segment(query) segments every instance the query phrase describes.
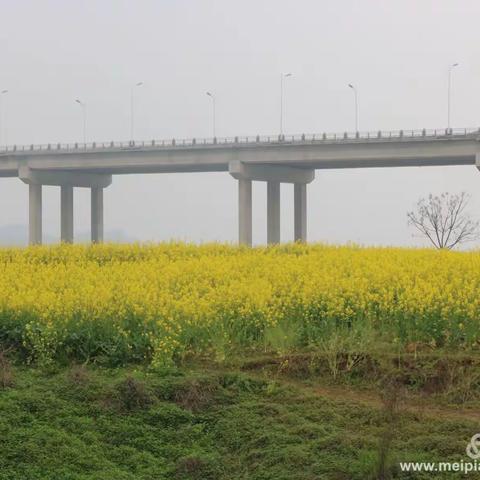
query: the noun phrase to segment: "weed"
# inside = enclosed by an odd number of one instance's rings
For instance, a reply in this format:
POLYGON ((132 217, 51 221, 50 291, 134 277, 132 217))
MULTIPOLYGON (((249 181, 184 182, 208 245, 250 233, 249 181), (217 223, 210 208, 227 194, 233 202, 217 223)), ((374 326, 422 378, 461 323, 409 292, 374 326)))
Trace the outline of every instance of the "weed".
POLYGON ((7 350, 0 350, 0 388, 4 389, 13 386, 14 382, 14 376, 12 366, 10 361, 7 355, 7 350))
POLYGON ((285 355, 292 350, 294 346, 298 344, 298 332, 294 323, 282 322, 272 327, 267 327, 264 334, 265 344, 265 350, 271 349, 275 352, 281 355, 285 355))
POLYGON ((378 455, 377 480, 389 480, 392 476, 392 465, 390 456, 399 416, 399 408, 402 396, 402 387, 396 376, 392 376, 386 378, 382 394, 384 430, 380 438, 378 450, 378 455))
POLYGON ((77 386, 84 387, 88 385, 90 381, 90 375, 88 369, 83 365, 73 365, 70 369, 67 374, 67 379, 73 386, 77 386))
POLYGON ((317 353, 325 358, 331 375, 335 381, 340 374, 350 374, 365 358, 365 352, 371 352, 376 350, 373 347, 376 338, 371 328, 366 326, 360 326, 354 329, 345 331, 334 331, 325 339, 319 342, 317 353))
POLYGON ((190 456, 182 458, 177 461, 176 470, 176 478, 183 480, 189 479, 196 480, 205 480, 204 473, 206 468, 206 464, 204 460, 198 457, 194 456, 190 456))
POLYGON ((213 401, 214 395, 217 391, 219 386, 218 383, 208 379, 197 379, 190 379, 179 384, 173 395, 173 400, 179 405, 194 412, 197 412, 209 406, 213 401))
POLYGON ((148 407, 153 403, 153 399, 151 395, 148 391, 146 385, 143 381, 138 380, 130 375, 116 385, 116 398, 118 401, 120 408, 125 411, 129 412, 140 409, 144 409, 148 407))

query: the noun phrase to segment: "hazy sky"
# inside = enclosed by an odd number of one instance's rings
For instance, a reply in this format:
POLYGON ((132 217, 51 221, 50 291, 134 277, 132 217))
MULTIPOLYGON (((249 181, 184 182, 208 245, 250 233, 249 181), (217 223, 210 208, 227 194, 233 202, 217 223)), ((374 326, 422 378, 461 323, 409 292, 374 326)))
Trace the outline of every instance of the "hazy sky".
MULTIPOLYGON (((480 123, 480 2, 476 0, 324 0, 320 1, 246 0, 95 0, 0 0, 0 90, 10 90, 2 99, 2 141, 14 144, 82 141, 82 115, 76 97, 87 103, 89 141, 128 140, 130 125, 130 87, 139 80, 145 84, 136 90, 135 139, 154 139, 211 136, 211 101, 204 93, 211 89, 217 96, 217 135, 222 136, 276 134, 279 129, 279 79, 281 71, 294 73, 285 83, 284 130, 288 133, 340 132, 354 129, 354 105, 350 82, 359 89, 360 130, 428 128, 445 128, 447 120, 447 66, 459 61, 452 78, 452 127, 478 127, 480 123)), ((466 190, 472 194, 471 211, 480 217, 480 174, 475 167, 420 168, 319 171, 308 192, 308 235, 310 240, 375 244, 419 244, 406 225, 406 213, 420 196, 433 192, 466 190)), ((237 191, 235 181, 226 173, 116 176, 105 194, 105 230, 120 229, 137 240, 185 239, 194 241, 237 240, 237 191)), ((0 226, 27 222, 27 187, 17 179, 0 179, 0 226)), ((254 242, 266 241, 266 184, 254 183, 254 242)), ((44 231, 57 236, 59 229, 59 188, 46 187, 44 196, 44 231)), ((293 237, 293 187, 286 185, 282 187, 282 236, 286 241, 293 237)), ((75 190, 75 231, 89 230, 89 191, 75 190)))

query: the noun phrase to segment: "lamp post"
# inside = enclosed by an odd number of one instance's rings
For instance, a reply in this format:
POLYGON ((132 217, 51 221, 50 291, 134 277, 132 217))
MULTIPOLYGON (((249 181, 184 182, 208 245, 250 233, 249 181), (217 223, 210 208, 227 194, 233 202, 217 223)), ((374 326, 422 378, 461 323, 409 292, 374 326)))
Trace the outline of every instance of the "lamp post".
POLYGON ((135 89, 143 85, 145 83, 141 82, 137 82, 136 84, 131 87, 130 96, 130 139, 133 144, 134 138, 134 93, 135 89))
POLYGON ((83 142, 85 147, 86 145, 86 103, 78 99, 76 99, 75 102, 80 105, 81 109, 82 107, 83 121, 83 142))
MULTIPOLYGON (((0 91, 0 145, 1 147, 3 136, 2 138, 3 121, 2 123, 3 118, 2 99, 2 97, 8 93, 8 90, 5 89, 0 91)), ((5 144, 7 143, 6 136, 5 134, 5 144)))
POLYGON ((355 132, 358 132, 359 125, 358 122, 358 93, 356 87, 352 84, 348 84, 348 87, 351 88, 354 94, 355 117, 355 132))
POLYGON ((213 127, 213 138, 216 138, 216 98, 214 94, 208 91, 207 90, 206 95, 209 96, 212 100, 212 109, 213 117, 212 115, 213 127))
POLYGON ((284 79, 292 76, 292 73, 281 73, 280 80, 280 135, 283 135, 283 119, 284 89, 283 82, 284 84, 284 79))
POLYGON ((453 69, 459 65, 459 63, 455 63, 451 65, 450 64, 448 71, 448 77, 447 106, 447 126, 448 130, 450 130, 450 126, 451 106, 451 81, 452 73, 453 69))

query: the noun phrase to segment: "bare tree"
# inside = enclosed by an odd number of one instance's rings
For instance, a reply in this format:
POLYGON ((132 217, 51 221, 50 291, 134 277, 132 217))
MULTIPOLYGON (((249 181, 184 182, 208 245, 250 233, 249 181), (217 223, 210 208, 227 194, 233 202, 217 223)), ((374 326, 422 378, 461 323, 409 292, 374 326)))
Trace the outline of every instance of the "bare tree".
POLYGON ((418 201, 415 210, 407 213, 408 221, 409 225, 413 225, 423 235, 438 249, 451 249, 460 244, 477 239, 480 235, 480 222, 473 220, 465 210, 471 197, 465 192, 458 194, 451 194, 447 192, 437 196, 430 194, 427 198, 423 198, 418 201))

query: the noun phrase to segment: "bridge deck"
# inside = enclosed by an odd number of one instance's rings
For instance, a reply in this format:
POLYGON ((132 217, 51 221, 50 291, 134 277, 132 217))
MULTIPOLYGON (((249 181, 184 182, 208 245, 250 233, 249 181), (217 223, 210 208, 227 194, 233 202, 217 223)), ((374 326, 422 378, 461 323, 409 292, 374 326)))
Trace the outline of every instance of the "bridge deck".
POLYGON ((230 162, 239 161, 247 163, 268 164, 320 169, 452 165, 467 165, 476 163, 476 156, 480 150, 480 129, 423 130, 307 135, 263 136, 222 138, 197 140, 193 139, 143 142, 108 142, 81 144, 54 144, 0 147, 0 176, 17 176, 19 165, 28 165, 31 169, 73 171, 115 174, 144 173, 226 171, 230 162))

